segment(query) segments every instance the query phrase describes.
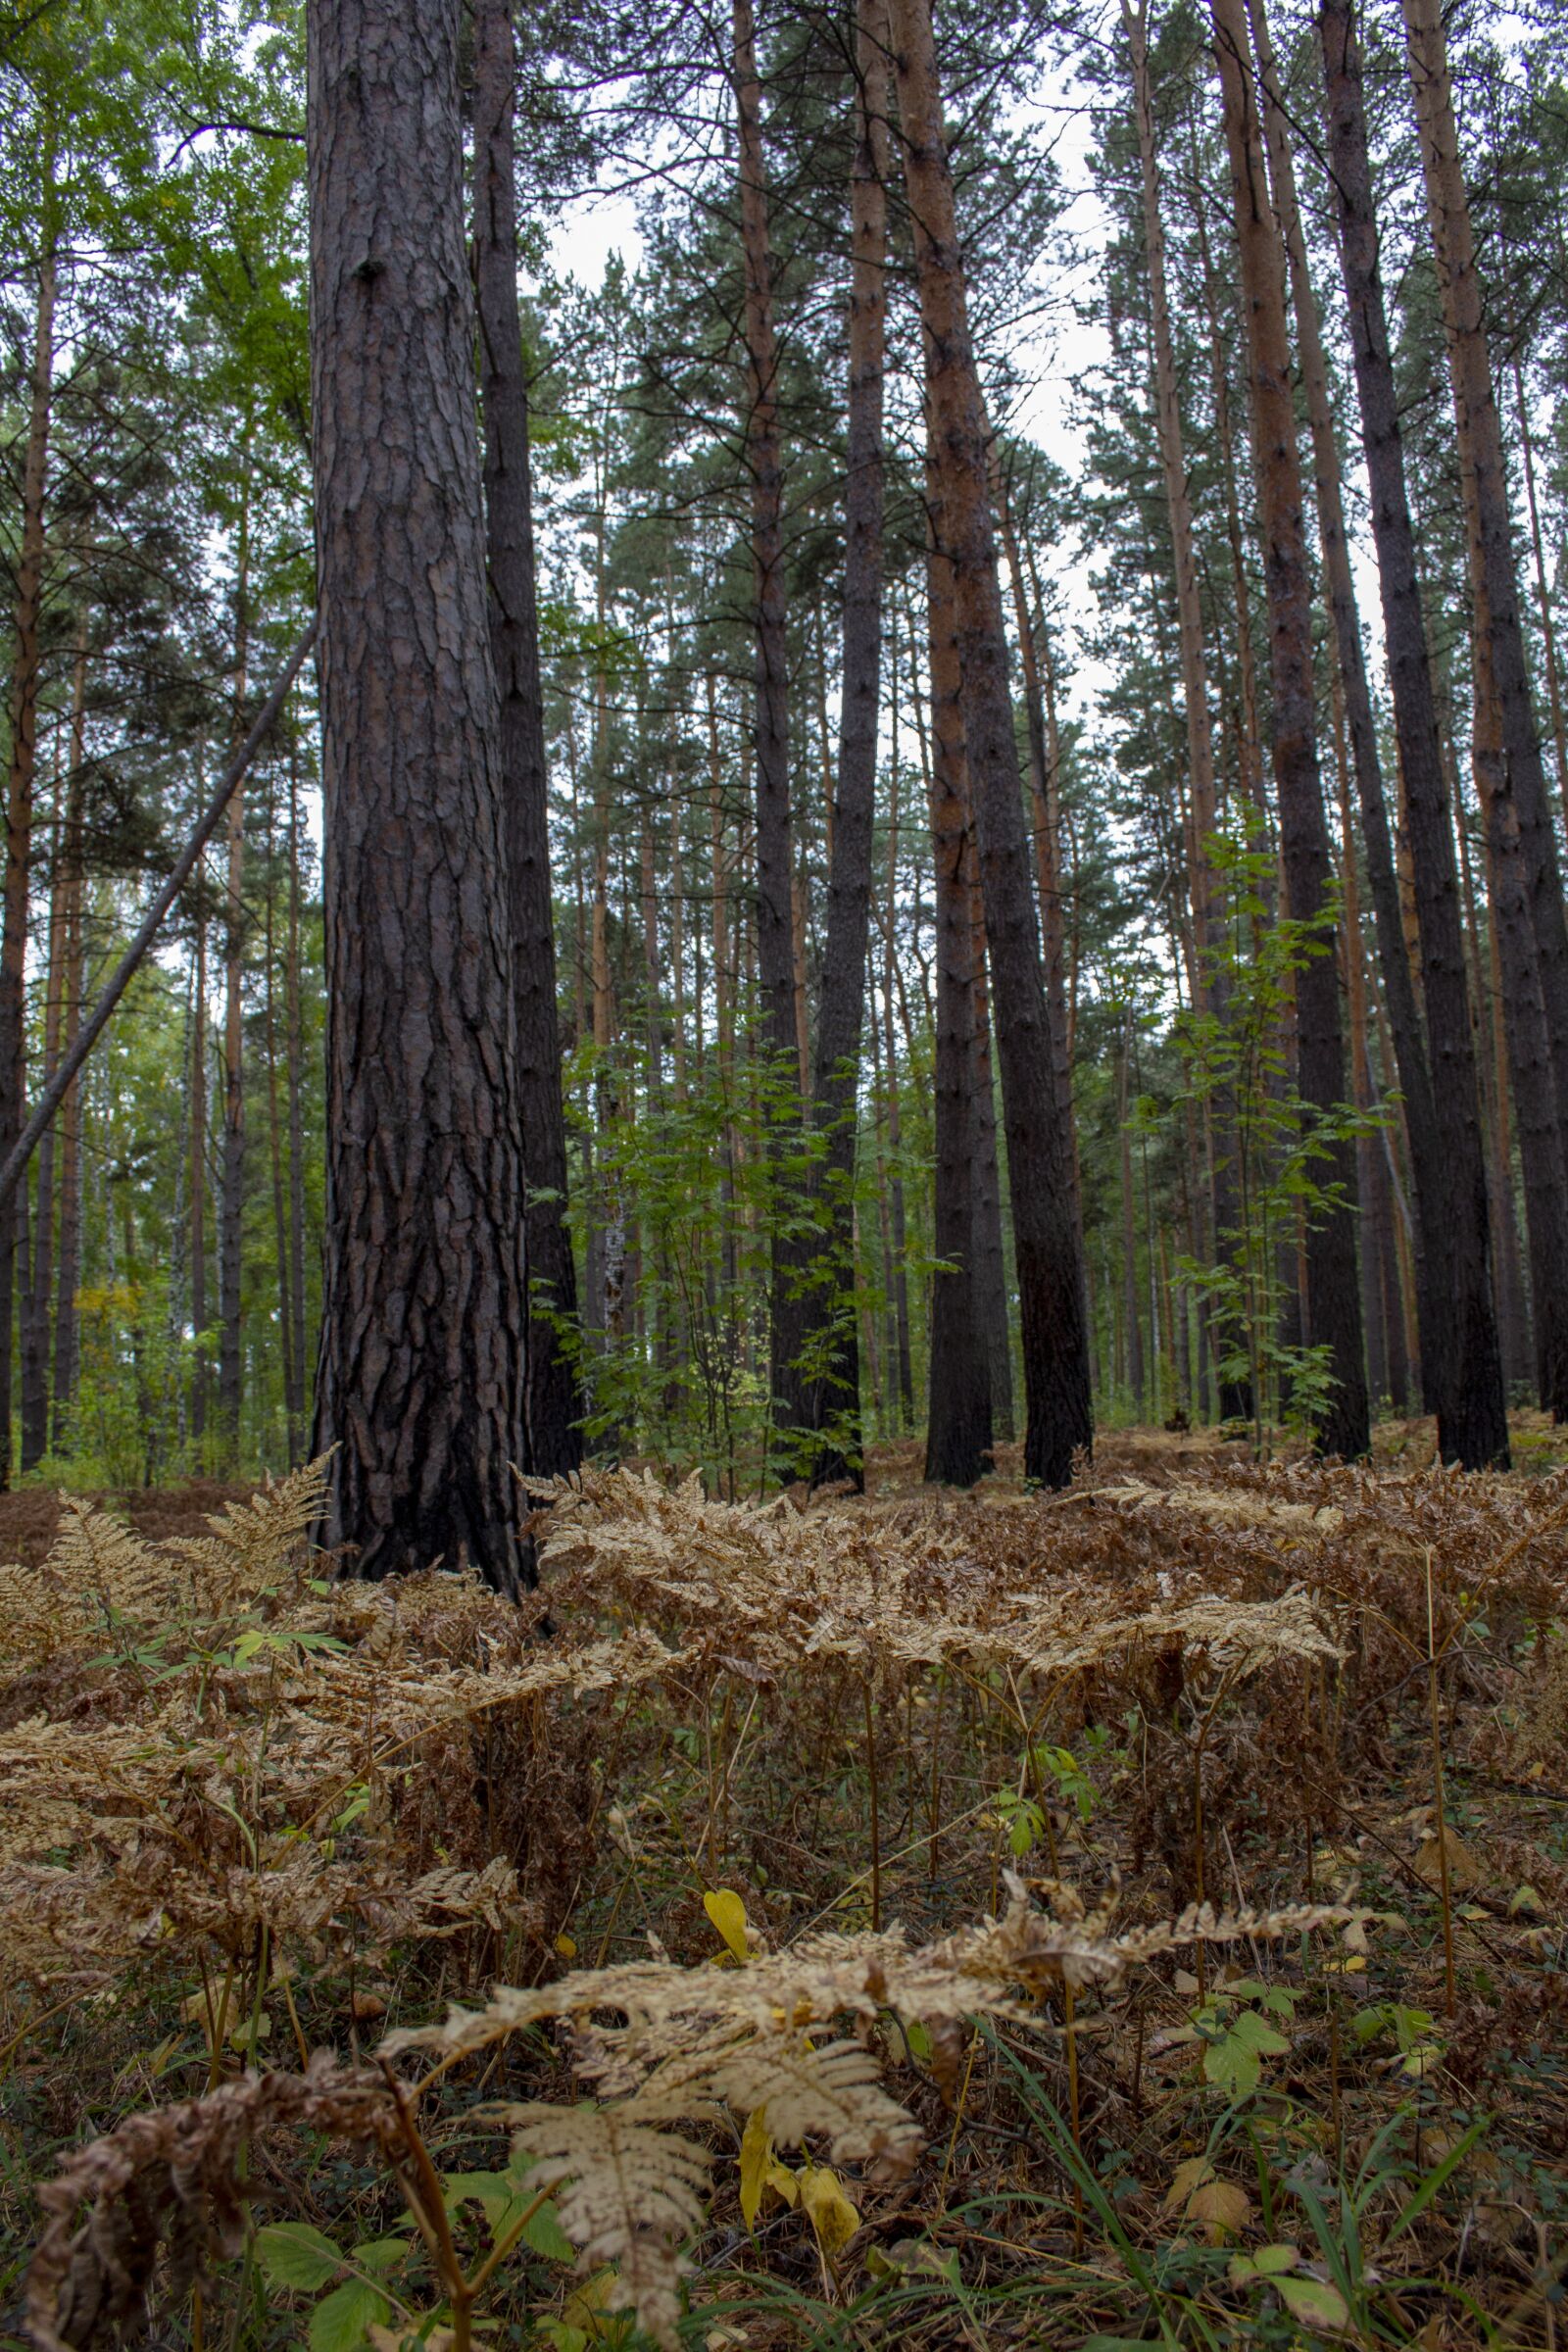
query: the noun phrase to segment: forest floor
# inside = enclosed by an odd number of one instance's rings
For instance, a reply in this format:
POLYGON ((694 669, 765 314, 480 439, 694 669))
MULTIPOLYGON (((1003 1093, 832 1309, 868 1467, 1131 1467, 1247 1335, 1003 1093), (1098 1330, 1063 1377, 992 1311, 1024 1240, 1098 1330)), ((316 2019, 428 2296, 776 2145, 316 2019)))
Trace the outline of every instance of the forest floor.
POLYGON ((1460 1481, 1432 1471, 1430 1424, 1385 1424, 1370 1471, 1275 1462, 1201 1433, 1111 1431, 1065 1497, 1026 1494, 1009 1449, 974 1497, 931 1496, 913 1444, 875 1452, 866 1498, 731 1508, 638 1472, 591 1477, 540 1518, 548 1620, 438 1576, 392 1592, 323 1585, 297 1556, 305 1487, 205 1532, 237 1491, 211 1486, 117 1498, 136 1544, 29 1491, 0 1498, 5 1681, 0 1687, 0 2221, 16 2342, 27 2261, 39 2338, 104 2344, 152 2311, 157 2342, 395 2352, 398 2344, 781 2346, 1219 2345, 1557 2346, 1568 2324, 1568 1448, 1539 1416, 1520 1417, 1512 1475, 1460 1481), (766 2099, 736 2071, 736 2040, 770 2051, 766 2099), (418 2038, 372 2064, 378 2037, 398 2027, 418 2038), (481 2007, 444 2034, 450 2000, 481 2007))

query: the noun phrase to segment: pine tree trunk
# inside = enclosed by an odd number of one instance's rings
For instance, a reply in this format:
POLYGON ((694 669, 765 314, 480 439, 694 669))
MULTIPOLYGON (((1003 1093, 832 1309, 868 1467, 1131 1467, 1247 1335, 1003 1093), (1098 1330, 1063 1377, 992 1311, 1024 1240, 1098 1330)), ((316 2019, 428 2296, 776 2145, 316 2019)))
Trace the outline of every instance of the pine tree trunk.
POLYGON ((893 662, 894 751, 889 765, 887 887, 884 911, 882 1004, 888 1141, 892 1164, 889 1192, 889 1212, 893 1257, 892 1304, 895 1328, 897 1433, 901 1437, 913 1426, 914 1413, 906 1238, 906 1210, 902 1158, 901 1109, 893 1007, 897 964, 896 934, 900 834, 900 770, 897 748, 899 703, 897 644, 895 640, 893 662))
POLYGON ((1565 711, 1550 585, 1544 553, 1537 491, 1534 439, 1530 424, 1522 366, 1516 348, 1511 364, 1536 586, 1536 594, 1556 761, 1559 802, 1568 814, 1568 716, 1565 711))
POLYGON ((967 1489, 986 1469, 993 1437, 989 1350, 982 1318, 974 1195, 976 1157, 974 932, 965 858, 970 818, 951 564, 937 544, 928 546, 929 658, 932 755, 930 789, 936 905, 935 1172, 933 1250, 939 1266, 933 1276, 929 1328, 930 1376, 925 1479, 967 1489))
POLYGON ((296 1464, 304 1458, 306 1432, 307 1298, 305 1268, 305 1149, 302 1076, 304 1056, 300 924, 301 901, 297 762, 291 752, 288 853, 289 888, 285 973, 285 1051, 288 1137, 288 1282, 295 1346, 291 1368, 294 1382, 285 1400, 290 1464, 296 1464))
MULTIPOLYGON (((45 501, 52 403, 56 284, 56 210, 53 185, 53 144, 49 144, 44 159, 41 242, 26 441, 24 455, 20 542, 16 572, 3 923, 0 939, 0 1162, 8 1156, 22 1130, 24 1090, 25 1013, 24 989, 38 701, 42 667, 41 633, 45 533, 45 501)), ((16 1276, 16 1215, 10 1210, 0 1216, 0 1491, 10 1486, 12 1458, 12 1351, 16 1276)))
MULTIPOLYGON (((232 1476, 237 1466, 242 1397, 242 1264, 245 1172, 244 1069, 244 782, 236 786, 227 815, 224 915, 224 1022, 222 1046, 223 1092, 219 1212, 220 1342, 218 1397, 220 1469, 232 1476)), ((235 612, 235 684, 232 734, 235 748, 246 732, 249 636, 249 437, 247 433, 241 505, 235 612)))
POLYGON ((568 1474, 581 1463, 581 1403, 567 1332, 576 1315, 576 1274, 565 1218, 567 1175, 548 821, 548 783, 539 659, 528 409, 517 296, 514 128, 515 70, 513 0, 479 0, 475 13, 475 177, 474 267, 479 325, 491 642, 497 677, 506 816, 517 1072, 526 1192, 525 1233, 529 1298, 527 1359, 528 1467, 545 1476, 568 1474))
POLYGON ((809 1424, 810 1406, 801 1369, 805 1333, 802 1246, 789 1211, 791 1139, 797 1137, 802 1107, 798 1090, 799 1040, 795 1002, 793 874, 791 833, 785 561, 782 536, 783 479, 777 403, 777 367, 760 93, 751 0, 733 0, 733 68, 738 133, 747 365, 746 457, 751 478, 751 534, 756 640, 756 721, 755 738, 757 943, 770 1134, 778 1198, 771 1246, 769 1380, 777 1432, 787 1446, 809 1424))
POLYGON ((1473 568, 1488 609, 1485 649, 1479 612, 1475 624, 1476 654, 1485 658, 1498 706, 1503 772, 1511 800, 1539 956, 1542 992, 1549 1037, 1558 1123, 1568 1139, 1568 924, 1524 643, 1502 440, 1454 116, 1440 0, 1403 0, 1409 66, 1445 322, 1473 568))
MULTIPOLYGON (((207 928, 205 912, 198 908, 195 930, 191 1054, 190 1147, 190 1219, 191 1318, 194 1337, 190 1403, 190 1424, 198 1470, 206 1467, 204 1447, 208 1401, 206 1212, 208 1188, 207 928)), ((198 886, 205 882, 204 862, 198 869, 198 886)))
MULTIPOLYGON (((1328 135, 1371 506, 1420 951, 1425 1041, 1414 1000, 1355 619, 1342 514, 1325 518, 1325 547, 1333 542, 1330 586, 1342 654, 1359 677, 1361 742, 1356 746, 1357 775, 1384 985, 1409 1130, 1420 1239, 1420 1318, 1423 1372, 1438 1414, 1440 1458, 1476 1469, 1508 1458, 1506 1409, 1493 1292, 1488 1187, 1456 868, 1420 593, 1391 349, 1379 266, 1361 78, 1350 0, 1322 0, 1319 16, 1328 135)), ((1313 369, 1314 439, 1333 448, 1321 353, 1313 369)), ((1325 493, 1326 452, 1319 459, 1320 499, 1325 493)), ((1330 505, 1338 508, 1337 459, 1330 505)))
MULTIPOLYGON (((30 1250, 22 1252, 23 1292, 21 1302, 21 1469, 26 1474, 48 1449, 48 1356, 49 1321, 54 1266, 54 1125, 40 1139, 36 1156, 30 1250)), ((43 1082, 52 1077, 59 1061, 62 1007, 65 919, 61 826, 57 815, 49 914, 44 1017, 43 1082)), ((78 696, 85 663, 85 646, 79 633, 74 700, 78 696)), ((25 1179, 18 1188, 19 1202, 26 1200, 25 1179)))
POLYGON ((972 809, 968 814, 964 863, 971 921, 971 968, 974 1003, 972 1041, 974 1063, 971 1098, 975 1125, 976 1147, 972 1180, 977 1310, 988 1358, 993 1441, 1011 1443, 1015 1435, 1010 1338, 996 1109, 991 1012, 987 976, 987 947, 972 809))
MULTIPOLYGON (((81 1088, 79 1075, 71 1082, 60 1109, 60 1206, 55 1317, 51 1446, 56 1453, 65 1451, 69 1433, 68 1416, 75 1396, 77 1357, 76 1297, 80 1259, 81 1208, 81 1088)), ((70 1054, 79 1033, 85 978, 83 877, 86 620, 78 629, 78 668, 74 680, 71 754, 60 853, 63 917, 62 993, 62 1054, 70 1054)))
POLYGON ((505 813, 488 621, 473 382, 474 319, 464 234, 458 0, 436 0, 413 13, 389 0, 317 0, 308 17, 313 395, 325 822, 327 1216, 315 1448, 333 1446, 325 1541, 357 1546, 355 1570, 370 1577, 468 1560, 502 1591, 515 1589, 521 1569, 513 1465, 525 1459, 524 1274, 517 1205, 522 1190, 513 1031, 511 938, 497 879, 506 872, 505 813))
POLYGON ((866 988, 882 646, 883 426, 888 78, 885 0, 858 0, 857 136, 851 182, 852 275, 850 301, 843 660, 837 774, 830 831, 827 920, 813 1083, 814 1120, 825 1141, 812 1184, 825 1236, 826 1285, 818 1272, 807 1300, 811 1353, 827 1358, 811 1384, 807 1418, 817 1433, 834 1421, 845 1428, 845 1443, 821 1446, 811 1469, 816 1480, 849 1478, 861 1488, 852 1211, 858 1080, 866 988))
POLYGON ((936 460, 938 544, 952 570, 969 784, 978 832, 1008 1159, 1026 1398, 1025 1474, 1049 1487, 1068 1483, 1076 1450, 1090 1447, 1093 1435, 1086 1289, 1073 1188, 1070 1140, 1061 1111, 1025 822, 988 492, 983 410, 970 331, 928 0, 896 0, 893 17, 898 85, 925 347, 929 443, 936 460))
POLYGON ((292 1466, 294 1458, 288 1422, 290 1401, 295 1391, 296 1365, 303 1339, 294 1322, 292 1289, 289 1276, 288 1228, 284 1175, 283 1119, 279 1102, 275 972, 276 963, 275 909, 277 864, 274 810, 270 802, 265 907, 265 1053, 267 1081, 269 1160, 273 1215, 273 1231, 281 1363, 285 1456, 292 1466))
MULTIPOLYGON (((1257 112, 1248 58, 1248 30, 1242 0, 1211 0, 1250 361, 1255 479, 1260 513, 1271 637, 1274 761, 1288 914, 1294 923, 1319 926, 1332 904, 1332 873, 1315 737, 1310 601, 1287 319, 1284 259, 1264 172, 1257 112)), ((1305 1239, 1308 1296, 1304 1319, 1314 1346, 1326 1346, 1334 1390, 1314 1435, 1320 1450, 1354 1459, 1369 1450, 1370 1435, 1353 1220, 1354 1150, 1345 1141, 1333 1148, 1325 1169, 1342 1198, 1320 1213, 1305 1239)), ((1348 1096, 1333 940, 1320 940, 1295 978, 1298 1085, 1311 1109, 1333 1114, 1348 1096)))

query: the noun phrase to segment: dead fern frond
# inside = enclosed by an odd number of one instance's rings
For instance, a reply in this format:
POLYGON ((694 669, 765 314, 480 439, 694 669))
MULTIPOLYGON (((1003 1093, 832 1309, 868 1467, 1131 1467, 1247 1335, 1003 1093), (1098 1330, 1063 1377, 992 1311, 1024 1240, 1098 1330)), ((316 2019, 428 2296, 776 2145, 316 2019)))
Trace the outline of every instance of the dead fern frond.
POLYGON ((27 2327, 38 2352, 81 2352, 145 2328, 149 2290, 161 2256, 167 2264, 163 2290, 175 2305, 205 2277, 213 2259, 237 2252, 243 2236, 244 2197, 237 2162, 242 2149, 270 2131, 304 2127, 349 2143, 376 2145, 390 2161, 398 2143, 398 2113, 386 2083, 374 2075, 347 2070, 320 2051, 303 2076, 253 2074, 181 2105, 137 2114, 76 2152, 37 2193, 45 2219, 27 2279, 27 2327))
POLYGON ((324 1498, 328 1456, 323 1455, 274 1482, 270 1481, 247 1502, 230 1502, 221 1515, 208 1519, 208 1536, 174 1539, 168 1547, 171 1554, 185 1564, 199 1607, 214 1614, 250 1603, 298 1565, 304 1539, 319 1515, 324 1498))

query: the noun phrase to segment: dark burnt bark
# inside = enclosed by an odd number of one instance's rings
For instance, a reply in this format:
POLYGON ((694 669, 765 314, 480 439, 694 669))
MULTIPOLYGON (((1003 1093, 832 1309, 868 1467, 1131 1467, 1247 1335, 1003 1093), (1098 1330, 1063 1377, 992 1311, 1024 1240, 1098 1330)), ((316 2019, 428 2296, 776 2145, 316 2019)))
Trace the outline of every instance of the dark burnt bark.
MULTIPOLYGON (((1243 0, 1211 0, 1249 345, 1254 461, 1270 628, 1274 757, 1287 914, 1295 924, 1320 927, 1332 903, 1332 870, 1316 742, 1311 643, 1311 608, 1286 305, 1284 257, 1265 175, 1243 0)), ((1314 1439, 1322 1451, 1354 1458, 1368 1451, 1370 1431, 1353 1216, 1354 1148, 1342 1141, 1316 1170, 1341 1196, 1317 1215, 1305 1240, 1309 1343, 1327 1346, 1334 1390, 1314 1439)), ((1300 1096, 1315 1110, 1336 1112, 1349 1098, 1333 939, 1318 938, 1295 977, 1297 1069, 1300 1096)))
POLYGON ((893 12, 898 85, 925 347, 928 432, 939 492, 935 520, 941 552, 951 564, 970 790, 978 837, 1012 1204, 1026 1405, 1025 1473, 1053 1488, 1068 1483, 1074 1452, 1093 1444, 1087 1307, 1068 1132, 1060 1107, 1025 819, 987 481, 987 449, 927 0, 898 0, 893 12))
POLYGON ((814 1116, 824 1144, 812 1186, 827 1247, 808 1297, 810 1353, 821 1360, 810 1385, 808 1420, 813 1431, 848 1425, 848 1441, 819 1446, 811 1469, 815 1481, 849 1478, 861 1488, 858 1342, 856 1316, 853 1199, 858 1074, 866 986, 882 644, 883 426, 888 74, 885 0, 860 0, 857 46, 858 130, 851 184, 852 276, 850 301, 843 662, 837 770, 831 816, 826 930, 813 1084, 814 1116))
POLYGON ((1352 0, 1321 0, 1318 27, 1324 62, 1327 133, 1365 458, 1419 938, 1426 1029, 1424 1047, 1409 985, 1397 884, 1375 756, 1356 766, 1381 965, 1411 1141, 1412 1172, 1422 1248, 1419 1298, 1423 1373, 1435 1391, 1441 1457, 1473 1469, 1508 1459, 1506 1409, 1493 1291, 1490 1201, 1452 829, 1421 601, 1378 243, 1352 0))
POLYGON ((436 0, 413 13, 389 0, 317 0, 308 17, 313 399, 325 830, 326 1110, 327 1205, 315 1447, 334 1446, 323 1536, 369 1577, 469 1559, 503 1591, 519 1579, 514 1465, 525 1448, 520 1156, 514 1071, 504 813, 488 618, 473 375, 474 313, 466 251, 458 75, 459 0, 436 0))
POLYGON ((574 1260, 565 1219, 567 1177, 548 823, 548 786, 539 662, 528 410, 517 294, 514 134, 515 64, 512 0, 479 0, 475 13, 475 207, 473 250, 478 311, 491 642, 496 672, 506 826, 517 1080, 526 1192, 528 1468, 547 1476, 570 1473, 581 1463, 581 1404, 568 1333, 577 1313, 574 1260))

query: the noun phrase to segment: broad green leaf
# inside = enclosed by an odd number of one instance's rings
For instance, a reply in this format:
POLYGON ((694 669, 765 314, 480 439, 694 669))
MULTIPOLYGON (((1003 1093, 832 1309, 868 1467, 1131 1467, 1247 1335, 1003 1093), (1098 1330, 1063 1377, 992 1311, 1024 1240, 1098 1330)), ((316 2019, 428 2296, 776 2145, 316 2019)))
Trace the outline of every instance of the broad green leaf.
POLYGON ((323 2233, 305 2224, 291 2222, 267 2225, 256 2230, 255 2253, 266 2279, 274 2286, 301 2292, 315 2292, 343 2268, 344 2256, 323 2233))
POLYGON ((559 2221, 556 2203, 552 2200, 543 2203, 524 2225, 521 2231, 521 2240, 534 2253, 543 2259, 564 2263, 575 2262, 578 2250, 566 2236, 559 2221))
POLYGON ((362 2279, 350 2278, 323 2298, 312 2311, 308 2330, 309 2352, 358 2352, 366 2342, 370 2325, 385 2326, 391 2316, 391 2305, 379 2291, 362 2279))
POLYGON ((400 2236, 384 2236, 355 2245, 350 2258, 356 2267, 378 2276, 390 2271, 406 2261, 412 2249, 407 2238, 400 2236))
POLYGON ((1272 2281, 1294 2317, 1307 2325, 1335 2332, 1349 2330, 1349 2310, 1339 2288, 1328 2282, 1309 2278, 1281 2277, 1272 2281))

